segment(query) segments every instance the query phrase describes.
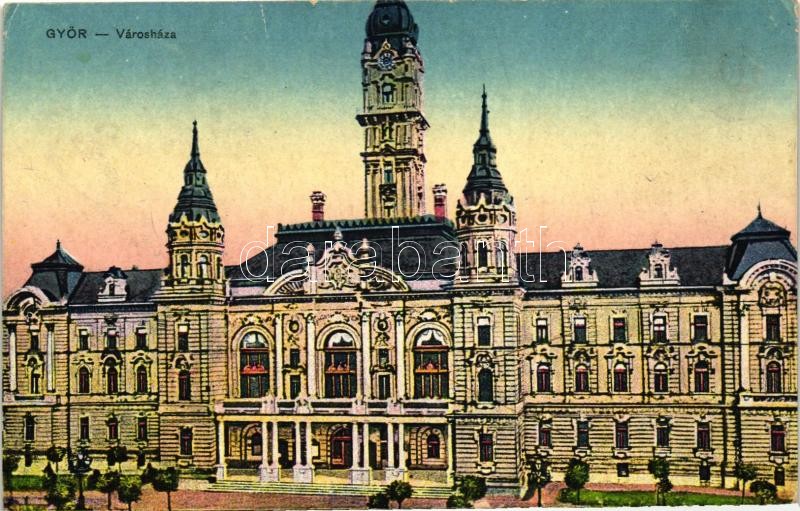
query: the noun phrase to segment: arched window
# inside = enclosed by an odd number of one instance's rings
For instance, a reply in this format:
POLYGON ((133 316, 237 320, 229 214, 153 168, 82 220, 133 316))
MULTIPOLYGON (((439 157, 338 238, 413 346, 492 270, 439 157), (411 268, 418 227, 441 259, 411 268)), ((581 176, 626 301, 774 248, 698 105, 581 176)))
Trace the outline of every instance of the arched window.
POLYGON ((332 398, 355 398, 357 386, 357 366, 356 349, 353 337, 349 333, 342 331, 333 332, 328 338, 325 349, 325 397, 332 398))
POLYGON ((462 275, 466 272, 468 268, 468 245, 465 243, 460 243, 460 268, 462 275))
POLYGON ((698 393, 704 393, 709 392, 709 366, 707 361, 700 361, 695 364, 694 371, 694 391, 698 393))
POLYGON ((545 364, 540 364, 537 369, 537 392, 551 392, 552 389, 551 384, 551 370, 549 365, 545 364))
POLYGON ((577 266, 574 270, 575 280, 576 282, 581 281, 583 281, 583 269, 581 266, 577 266))
POLYGON ((179 276, 182 278, 188 278, 189 268, 190 264, 188 255, 185 254, 180 256, 179 269, 179 276))
POLYGON ((179 372, 178 379, 178 399, 184 401, 191 400, 191 376, 189 370, 184 369, 179 372))
POLYGON ((414 354, 414 395, 415 399, 428 398, 449 398, 448 348, 445 344, 443 334, 436 329, 428 328, 423 330, 416 336, 414 354))
POLYGON ((198 264, 197 262, 198 270, 198 277, 204 279, 209 278, 209 260, 207 255, 203 254, 198 257, 198 264))
POLYGON ((247 332, 242 339, 240 347, 240 383, 241 397, 250 398, 263 397, 268 393, 270 385, 269 368, 269 351, 266 339, 260 332, 247 332))
POLYGON ((614 392, 628 392, 628 377, 627 366, 621 362, 615 365, 613 375, 613 388, 614 392))
POLYGON ((440 458, 440 439, 438 434, 434 433, 427 437, 427 458, 440 458))
POLYGON ((667 367, 662 363, 658 363, 654 368, 654 380, 653 384, 655 393, 667 393, 669 390, 668 378, 668 374, 667 367))
POLYGON ((478 374, 478 400, 482 402, 494 402, 493 381, 493 374, 491 370, 487 368, 482 368, 478 374))
POLYGON ((503 274, 507 273, 508 267, 508 248, 504 240, 500 240, 497 244, 496 251, 496 265, 498 273, 503 274))
POLYGON ((394 103, 394 96, 395 90, 393 85, 386 83, 388 84, 383 84, 381 89, 382 95, 382 101, 385 103, 394 103))
POLYGON ((580 365, 576 368, 575 375, 575 392, 589 392, 589 373, 588 368, 584 365, 580 365))
POLYGON ((477 266, 480 268, 486 268, 488 265, 488 249, 486 241, 479 241, 477 244, 477 249, 478 261, 477 266))
POLYGON ((86 394, 90 393, 90 371, 85 367, 81 367, 78 372, 78 392, 81 394, 86 394))
POLYGON ((767 364, 766 371, 766 392, 771 393, 782 393, 782 372, 780 363, 776 361, 772 361, 767 364))
POLYGON ((193 434, 191 428, 182 428, 180 432, 180 454, 183 456, 188 456, 192 455, 193 447, 193 434))
POLYGON ((107 394, 114 394, 118 393, 118 371, 114 365, 108 365, 106 371, 106 390, 107 394))
POLYGON ((143 394, 148 392, 149 388, 148 381, 148 375, 147 368, 141 364, 136 371, 136 389, 137 393, 143 394))

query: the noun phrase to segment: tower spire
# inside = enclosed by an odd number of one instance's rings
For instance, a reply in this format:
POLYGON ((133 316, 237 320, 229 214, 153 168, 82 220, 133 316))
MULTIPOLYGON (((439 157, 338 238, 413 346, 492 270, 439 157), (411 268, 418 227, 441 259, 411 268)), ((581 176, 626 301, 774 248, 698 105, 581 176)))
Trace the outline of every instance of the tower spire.
POLYGON ((199 158, 200 155, 199 150, 198 137, 197 122, 195 119, 193 122, 193 134, 191 154, 192 159, 199 158))
POLYGON ((464 193, 477 191, 486 192, 493 190, 507 191, 496 163, 496 147, 491 139, 488 122, 488 103, 484 84, 482 95, 481 118, 479 137, 473 145, 473 165, 467 180, 464 193))
POLYGON ((476 149, 479 147, 486 147, 495 148, 491 138, 489 130, 488 117, 489 112, 488 107, 486 89, 484 83, 482 93, 482 102, 481 121, 479 133, 479 139, 475 142, 476 149))

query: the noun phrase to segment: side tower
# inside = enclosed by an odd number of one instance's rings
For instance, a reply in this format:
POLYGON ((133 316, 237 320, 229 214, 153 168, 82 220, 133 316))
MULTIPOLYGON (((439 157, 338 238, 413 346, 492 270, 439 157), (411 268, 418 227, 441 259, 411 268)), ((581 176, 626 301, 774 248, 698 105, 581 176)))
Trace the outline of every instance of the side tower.
POLYGON ((497 150, 490 136, 488 121, 487 95, 484 88, 482 96, 482 111, 479 137, 473 148, 474 161, 464 189, 462 198, 458 201, 456 211, 456 224, 461 256, 458 283, 483 283, 506 282, 516 283, 517 275, 516 261, 512 254, 516 233, 516 214, 513 199, 505 186, 497 166, 496 157, 497 150))
POLYGON ((418 28, 406 4, 401 0, 378 0, 368 18, 362 60, 363 113, 357 116, 358 123, 365 128, 365 148, 361 154, 365 169, 365 217, 370 218, 394 218, 411 217, 425 214, 425 185, 424 181, 425 159, 423 148, 424 134, 428 124, 422 112, 423 104, 422 78, 424 70, 422 58, 417 47, 418 28))
POLYGON ((169 217, 167 228, 169 263, 162 281, 162 287, 158 295, 174 299, 192 300, 203 297, 213 300, 222 300, 224 296, 224 269, 222 261, 224 246, 224 230, 207 181, 206 170, 200 158, 196 120, 193 127, 193 135, 190 159, 184 170, 184 183, 179 194, 176 206, 169 217))

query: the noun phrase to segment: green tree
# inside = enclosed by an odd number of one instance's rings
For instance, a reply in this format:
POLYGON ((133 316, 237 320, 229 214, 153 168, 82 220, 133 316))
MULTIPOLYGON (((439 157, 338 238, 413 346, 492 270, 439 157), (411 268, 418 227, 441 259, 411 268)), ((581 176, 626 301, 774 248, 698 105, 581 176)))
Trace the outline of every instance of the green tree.
POLYGON ((750 463, 737 462, 734 468, 734 476, 742 483, 741 488, 742 492, 741 497, 741 503, 744 503, 746 488, 746 483, 755 480, 757 477, 757 470, 756 466, 750 463))
POLYGON ((107 461, 109 468, 119 463, 121 472, 122 467, 122 463, 130 459, 126 446, 117 445, 109 448, 107 454, 107 461))
POLYGON ((576 492, 576 502, 580 504, 580 492, 581 490, 589 480, 589 466, 587 462, 576 458, 572 458, 569 463, 565 475, 565 483, 567 487, 576 492))
POLYGON ((385 492, 379 492, 368 497, 367 507, 371 509, 390 509, 390 500, 385 492))
POLYGON ((112 494, 117 491, 120 483, 120 476, 119 472, 109 470, 98 478, 96 485, 97 490, 107 495, 107 509, 110 511, 112 503, 112 494))
POLYGON ((57 476, 51 487, 47 488, 45 498, 47 503, 53 506, 57 509, 63 509, 68 503, 72 503, 76 495, 76 486, 74 481, 71 477, 57 476))
POLYGON ((58 473, 59 469, 59 462, 62 461, 66 453, 66 449, 59 447, 54 446, 56 445, 51 445, 47 450, 45 454, 48 461, 54 464, 56 473, 58 473))
POLYGON ((669 491, 672 487, 669 481, 670 469, 669 461, 664 458, 657 457, 652 459, 648 463, 648 472, 651 473, 656 480, 655 490, 656 498, 656 505, 662 504, 662 489, 666 488, 669 482, 669 491))
POLYGON ((152 465, 152 463, 147 463, 147 465, 143 471, 141 475, 141 481, 143 485, 151 484, 156 471, 156 470, 152 465))
POLYGON ((549 469, 548 463, 541 457, 534 457, 529 460, 529 468, 528 483, 529 489, 533 489, 537 494, 537 506, 542 507, 542 490, 552 479, 549 469))
POLYGON ((2 470, 3 468, 3 483, 9 494, 9 503, 14 502, 13 497, 13 473, 19 468, 19 464, 21 459, 20 456, 11 452, 5 452, 3 455, 2 470))
POLYGON ((667 505, 666 498, 667 494, 673 489, 673 484, 668 477, 662 477, 657 483, 657 490, 661 497, 661 501, 662 505, 667 505))
POLYGON ((470 502, 483 498, 486 494, 487 490, 485 478, 471 475, 459 477, 456 486, 456 490, 470 502))
POLYGON ((86 483, 86 490, 96 490, 98 482, 102 474, 99 469, 94 469, 87 478, 86 483))
POLYGON ((457 492, 448 497, 446 506, 449 508, 473 508, 472 501, 462 494, 457 492))
POLYGON ((141 498, 142 492, 142 484, 139 477, 131 476, 127 476, 120 479, 119 485, 117 491, 119 501, 126 504, 128 508, 128 511, 131 511, 133 501, 136 502, 141 498))
POLYGON ((413 495, 413 488, 408 482, 396 480, 387 485, 386 494, 389 499, 397 502, 399 510, 402 508, 402 502, 413 495))
POLYGON ((172 511, 171 506, 171 493, 177 490, 179 486, 180 476, 179 471, 174 467, 169 467, 165 469, 153 469, 151 483, 155 491, 167 493, 167 507, 168 511, 172 511))
POLYGON ((763 479, 759 479, 752 482, 750 486, 750 492, 758 496, 760 505, 772 503, 777 499, 777 487, 772 483, 763 479))
POLYGON ((43 471, 43 478, 42 482, 43 484, 43 488, 46 490, 56 483, 57 475, 52 468, 51 464, 49 462, 43 471))

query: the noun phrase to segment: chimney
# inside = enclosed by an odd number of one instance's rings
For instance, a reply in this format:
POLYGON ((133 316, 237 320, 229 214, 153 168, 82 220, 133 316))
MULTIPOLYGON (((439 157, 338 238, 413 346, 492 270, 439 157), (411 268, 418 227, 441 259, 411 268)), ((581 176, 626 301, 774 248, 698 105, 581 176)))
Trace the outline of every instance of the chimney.
POLYGON ((445 184, 438 184, 433 187, 434 205, 434 215, 437 220, 444 220, 447 215, 447 190, 445 184))
POLYGON ((310 196, 311 201, 312 205, 312 221, 324 221, 324 207, 326 199, 326 195, 320 191, 314 191, 310 196))

